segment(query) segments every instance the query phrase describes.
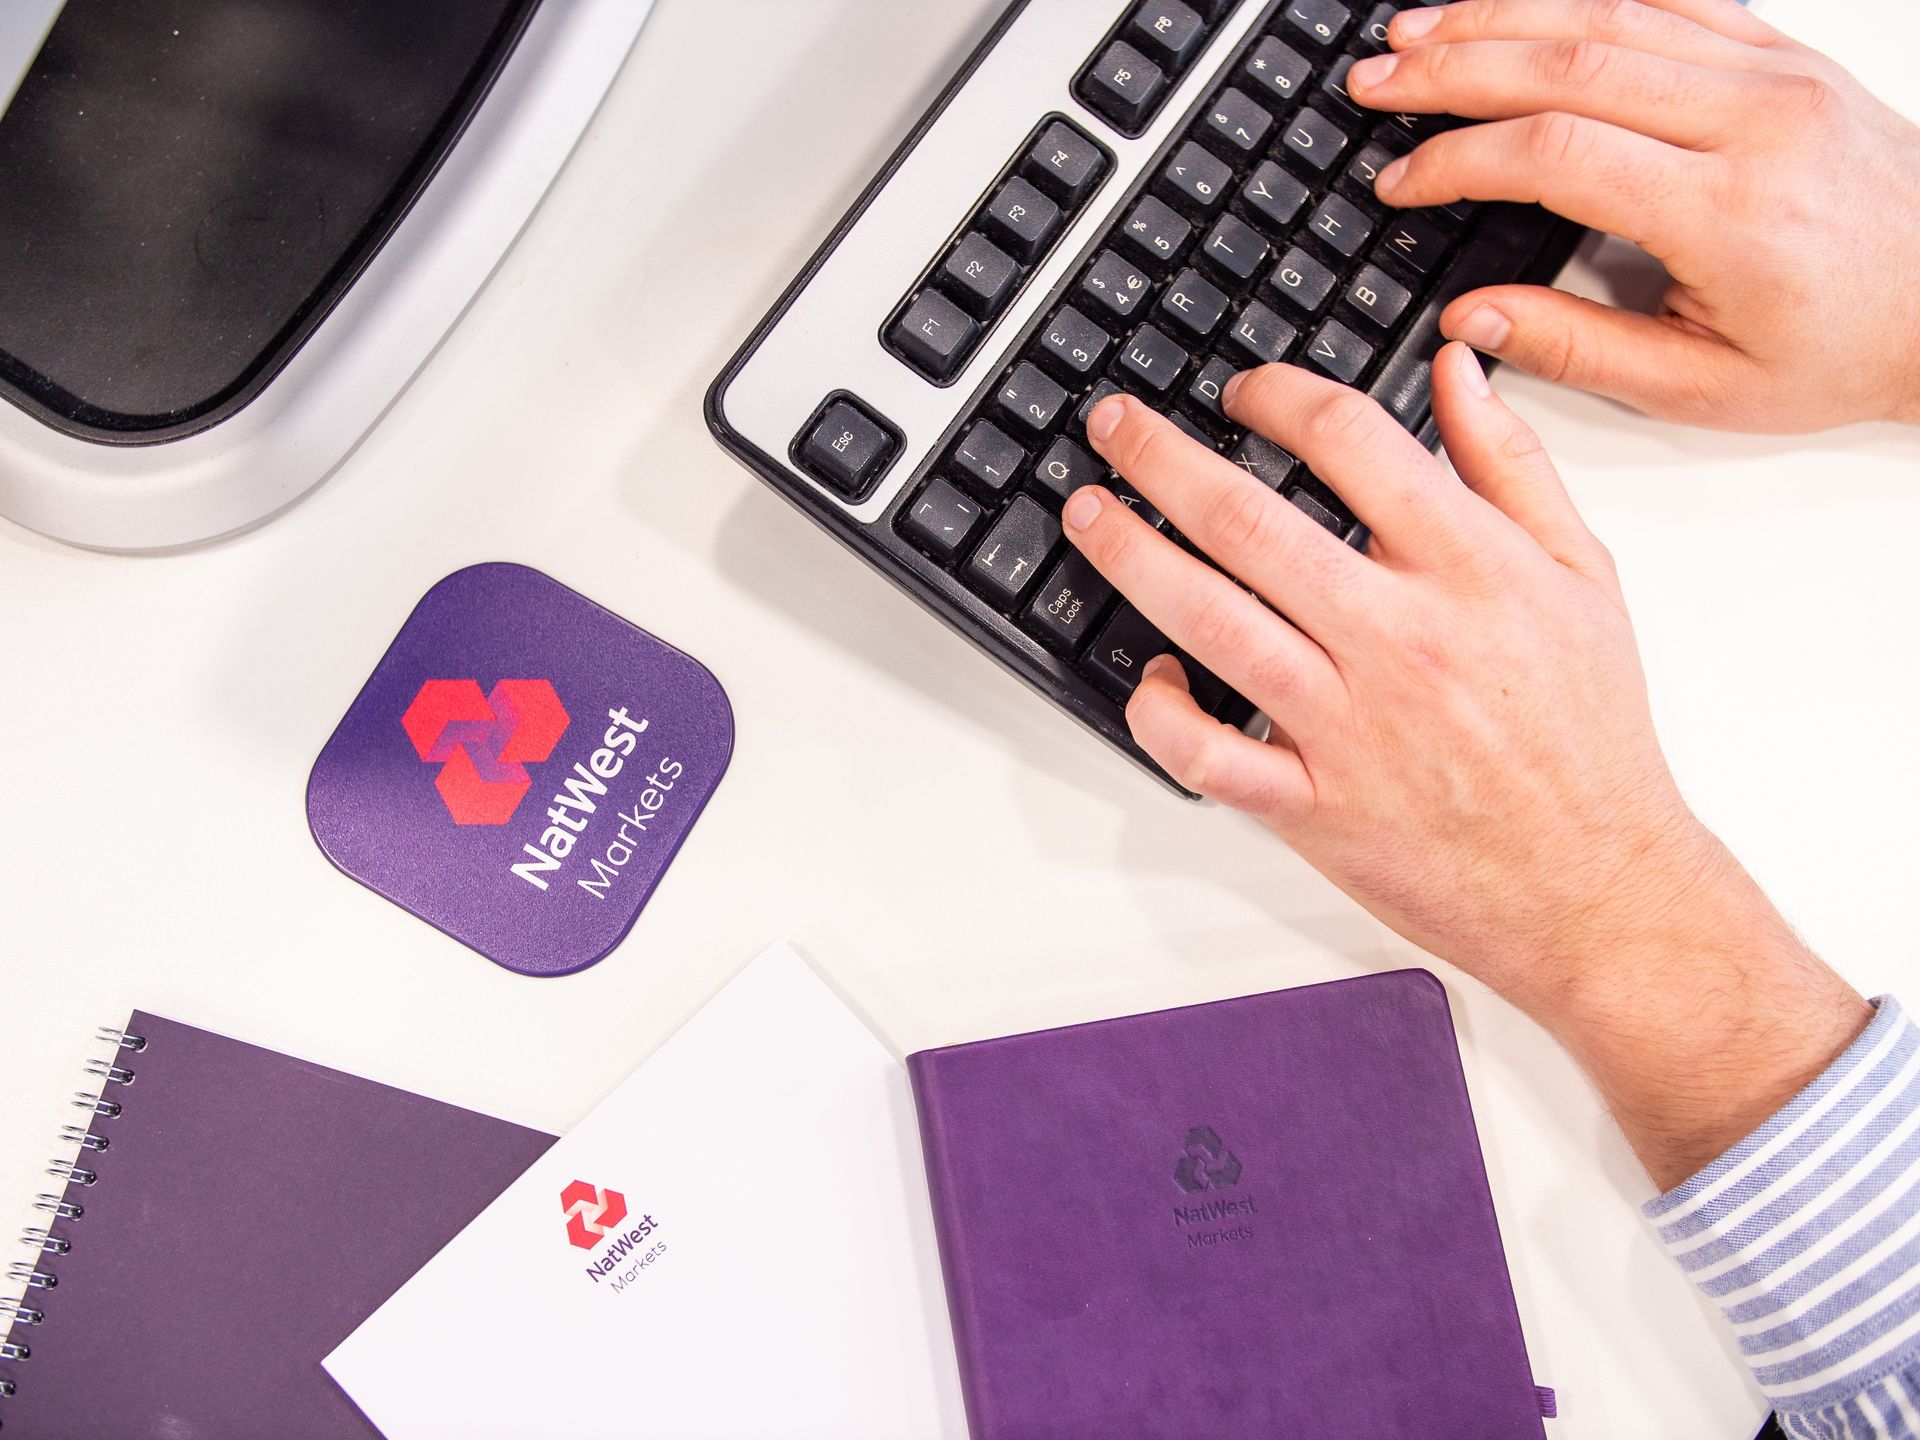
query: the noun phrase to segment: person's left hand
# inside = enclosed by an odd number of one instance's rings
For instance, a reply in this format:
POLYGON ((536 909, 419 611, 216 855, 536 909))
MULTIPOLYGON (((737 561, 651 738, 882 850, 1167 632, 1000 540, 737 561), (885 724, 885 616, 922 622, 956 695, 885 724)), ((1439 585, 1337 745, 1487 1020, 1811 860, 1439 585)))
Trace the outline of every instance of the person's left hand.
POLYGON ((1581 521, 1533 433, 1492 392, 1472 352, 1456 342, 1434 362, 1436 417, 1464 485, 1373 402, 1355 391, 1285 365, 1237 375, 1224 400, 1234 420, 1298 454, 1374 532, 1370 555, 1355 551, 1227 459, 1203 448, 1133 397, 1110 397, 1089 416, 1089 439, 1122 476, 1240 583, 1180 550, 1097 486, 1077 491, 1063 510, 1066 534, 1162 633, 1273 717, 1265 743, 1207 717, 1190 697, 1180 663, 1168 656, 1149 665, 1127 711, 1139 744, 1186 787, 1257 815, 1314 865, 1411 940, 1504 988, 1544 981, 1543 945, 1576 963, 1591 953, 1620 953, 1651 886, 1696 873, 1716 850, 1682 802, 1656 742, 1634 640, 1610 556, 1581 521))
POLYGON ((1126 712, 1136 740, 1182 784, 1258 816, 1302 856, 1400 934, 1490 984, 1556 1034, 1589 1069, 1656 1181, 1671 1185, 1739 1139, 1818 1073, 1867 1023, 1866 1003, 1803 946, 1732 856, 1686 807, 1657 744, 1631 626, 1610 556, 1581 521, 1536 437, 1492 392, 1471 350, 1453 343, 1434 362, 1434 413, 1460 481, 1366 396, 1286 365, 1237 375, 1224 395, 1232 418, 1291 450, 1339 493, 1375 534, 1370 555, 1356 552, 1253 477, 1129 396, 1107 398, 1089 415, 1089 438, 1123 477, 1239 582, 1186 553, 1101 487, 1079 489, 1064 506, 1065 533, 1156 627, 1273 717, 1265 742, 1212 719, 1197 706, 1172 655, 1150 661, 1126 712))

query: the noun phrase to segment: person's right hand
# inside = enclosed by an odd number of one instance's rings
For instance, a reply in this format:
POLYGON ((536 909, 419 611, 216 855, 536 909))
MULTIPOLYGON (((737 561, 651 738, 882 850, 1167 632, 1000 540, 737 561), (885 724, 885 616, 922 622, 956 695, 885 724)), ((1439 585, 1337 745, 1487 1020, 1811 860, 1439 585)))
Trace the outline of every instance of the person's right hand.
POLYGON ((1542 287, 1502 286, 1469 293, 1446 310, 1443 333, 1528 371, 1615 398, 1652 415, 1717 428, 1789 433, 1872 419, 1920 420, 1920 130, 1876 99, 1842 68, 1755 18, 1733 0, 1471 0, 1401 12, 1389 27, 1394 53, 1360 62, 1347 81, 1355 100, 1379 109, 1456 115, 1489 122, 1441 133, 1380 175, 1379 198, 1401 208, 1474 200, 1536 201, 1577 222, 1635 241, 1664 263, 1674 280, 1658 317, 1625 312, 1542 287))

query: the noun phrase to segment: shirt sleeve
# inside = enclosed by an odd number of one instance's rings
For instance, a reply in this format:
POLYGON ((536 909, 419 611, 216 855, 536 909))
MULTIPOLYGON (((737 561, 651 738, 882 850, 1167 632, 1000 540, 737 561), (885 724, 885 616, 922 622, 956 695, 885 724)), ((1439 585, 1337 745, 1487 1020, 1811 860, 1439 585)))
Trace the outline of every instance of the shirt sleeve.
POLYGON ((1880 998, 1871 1024, 1836 1062, 1764 1125, 1697 1174, 1643 1208, 1665 1247, 1701 1292, 1721 1308, 1749 1366, 1788 1434, 1806 1440, 1920 1439, 1920 1031, 1891 997, 1880 998))

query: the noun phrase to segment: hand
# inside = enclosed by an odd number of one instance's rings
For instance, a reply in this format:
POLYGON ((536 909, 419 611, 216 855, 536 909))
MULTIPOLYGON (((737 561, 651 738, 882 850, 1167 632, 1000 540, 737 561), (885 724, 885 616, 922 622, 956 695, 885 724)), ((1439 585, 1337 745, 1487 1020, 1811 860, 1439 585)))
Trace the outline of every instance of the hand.
POLYGON ((1356 64, 1347 82, 1355 99, 1374 108, 1455 115, 1492 122, 1444 132, 1380 175, 1378 196, 1395 207, 1431 206, 1465 199, 1536 201, 1575 221, 1635 241, 1664 263, 1674 280, 1658 317, 1629 313, 1540 287, 1498 286, 1460 297, 1443 315, 1443 332, 1533 373, 1616 398, 1651 415, 1719 428, 1788 433, 1871 419, 1920 419, 1920 132, 1827 58, 1785 37, 1731 0, 1469 0, 1443 7, 1402 11, 1389 26, 1395 52, 1356 64))
POLYGON ((1224 395, 1231 418, 1292 451, 1339 493, 1375 534, 1370 556, 1356 552, 1224 457, 1200 446, 1132 397, 1110 397, 1089 416, 1089 439, 1123 477, 1240 583, 1182 551, 1098 486, 1076 491, 1063 510, 1068 537, 1174 643, 1255 702, 1273 723, 1264 742, 1211 719, 1193 703, 1179 662, 1166 655, 1149 664, 1126 712, 1136 740, 1183 785, 1256 815, 1335 883, 1406 938, 1487 981, 1556 1032, 1595 1074, 1655 1177, 1671 1183, 1733 1143, 1821 1070, 1867 1022, 1866 1005, 1805 950, 1736 863, 1685 807, 1657 744, 1632 631, 1610 556, 1583 524, 1533 433, 1491 391, 1471 350, 1453 343, 1435 361, 1434 411, 1462 483, 1378 407, 1356 392, 1286 366, 1237 375, 1224 395), (1743 1086, 1735 1101, 1675 1070, 1743 1086))

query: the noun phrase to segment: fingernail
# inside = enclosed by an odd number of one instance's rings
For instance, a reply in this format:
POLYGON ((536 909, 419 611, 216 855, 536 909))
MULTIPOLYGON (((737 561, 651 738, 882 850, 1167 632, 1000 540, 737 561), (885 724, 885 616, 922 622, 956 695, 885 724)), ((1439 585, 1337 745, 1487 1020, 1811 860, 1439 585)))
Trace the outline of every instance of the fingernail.
POLYGON ((1349 89, 1356 87, 1369 90, 1386 82, 1393 74, 1399 63, 1399 55, 1390 53, 1364 59, 1353 66, 1349 73, 1348 80, 1349 89))
POLYGON ((1471 393, 1481 399, 1491 398, 1492 391, 1484 368, 1474 350, 1470 346, 1462 345, 1457 363, 1460 376, 1471 393))
POLYGON ((1430 8, 1419 8, 1400 12, 1390 24, 1390 38, 1399 41, 1414 41, 1430 33, 1440 22, 1442 16, 1439 10, 1430 8))
POLYGON ((1488 305, 1481 305, 1470 312, 1454 329, 1451 336, 1479 350, 1497 352, 1504 346, 1511 334, 1512 323, 1505 315, 1488 305))
POLYGON ((1383 197, 1398 186, 1409 168, 1409 157, 1402 157, 1389 164, 1380 174, 1376 182, 1376 193, 1383 197))
POLYGON ((1087 431, 1091 439, 1097 442, 1104 442, 1115 432, 1124 417, 1125 409, 1124 400, 1119 396, 1110 396, 1094 407, 1088 418, 1087 431))
POLYGON ((1223 406, 1229 406, 1233 404, 1237 393, 1243 382, 1246 372, 1236 372, 1227 381, 1222 389, 1221 402, 1223 406))
POLYGON ((1162 653, 1149 660, 1141 673, 1143 681, 1172 675, 1180 672, 1181 668, 1177 659, 1172 654, 1162 653))
POLYGON ((1085 531, 1095 522, 1103 507, 1100 492, 1096 487, 1089 486, 1077 490, 1066 503, 1063 509, 1063 518, 1066 528, 1076 531, 1085 531))

